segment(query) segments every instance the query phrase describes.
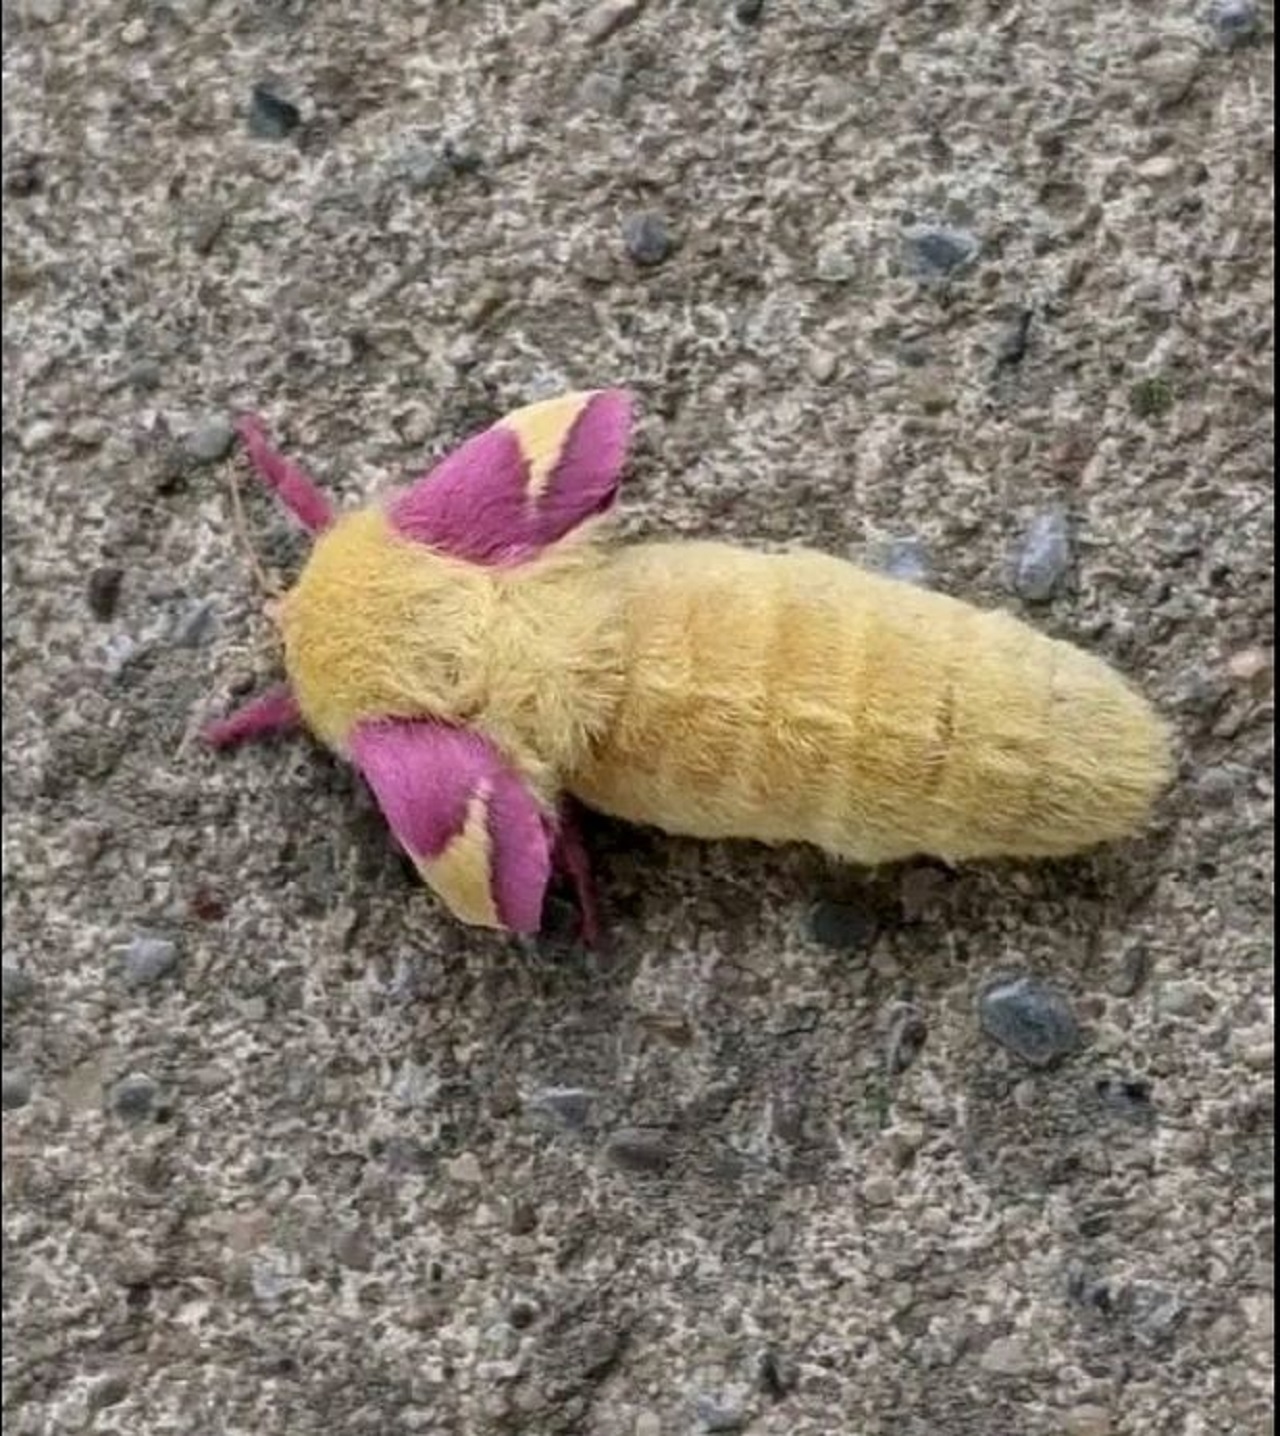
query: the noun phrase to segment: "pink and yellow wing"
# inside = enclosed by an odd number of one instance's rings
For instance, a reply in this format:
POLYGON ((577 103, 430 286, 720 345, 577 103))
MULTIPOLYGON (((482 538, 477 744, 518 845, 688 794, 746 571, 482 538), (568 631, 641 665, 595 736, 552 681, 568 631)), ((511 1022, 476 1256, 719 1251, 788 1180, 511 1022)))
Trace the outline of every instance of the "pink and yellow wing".
POLYGON ((461 445, 424 476, 392 500, 388 515, 399 534, 457 558, 492 567, 527 562, 586 522, 605 513, 616 499, 631 429, 631 399, 623 390, 601 390, 574 393, 523 407, 461 445))
POLYGON ((349 742, 349 754, 369 784, 395 836, 409 854, 423 878, 455 916, 467 924, 532 935, 540 929, 544 899, 551 878, 555 823, 517 772, 484 736, 434 721, 391 721, 361 724, 349 742))

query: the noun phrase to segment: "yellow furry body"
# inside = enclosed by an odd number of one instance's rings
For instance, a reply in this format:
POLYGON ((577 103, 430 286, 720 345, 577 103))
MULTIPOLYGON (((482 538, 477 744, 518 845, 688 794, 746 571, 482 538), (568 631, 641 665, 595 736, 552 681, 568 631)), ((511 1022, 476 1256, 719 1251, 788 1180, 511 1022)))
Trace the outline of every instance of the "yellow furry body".
POLYGON ((396 536, 378 509, 345 516, 322 537, 282 612, 287 666, 304 717, 320 738, 340 750, 354 724, 371 716, 432 717, 467 725, 491 737, 546 801, 565 791, 604 813, 689 836, 808 842, 849 861, 875 863, 926 853, 948 859, 1061 855, 1135 832, 1170 775, 1168 734, 1148 704, 1105 664, 1070 645, 1048 639, 1004 613, 983 611, 814 552, 760 553, 716 543, 675 542, 619 546, 577 538, 535 562, 501 571, 453 561, 396 536))

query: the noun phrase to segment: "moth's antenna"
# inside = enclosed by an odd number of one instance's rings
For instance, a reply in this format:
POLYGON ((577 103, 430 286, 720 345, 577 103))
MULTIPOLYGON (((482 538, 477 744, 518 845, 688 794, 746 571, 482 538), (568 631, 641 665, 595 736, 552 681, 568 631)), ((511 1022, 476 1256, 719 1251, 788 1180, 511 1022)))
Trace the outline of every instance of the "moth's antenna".
POLYGON ((242 501, 238 477, 233 466, 229 471, 229 484, 231 499, 233 528, 252 577, 261 591, 271 600, 277 600, 282 594, 282 588, 270 580, 257 555, 250 538, 242 501))

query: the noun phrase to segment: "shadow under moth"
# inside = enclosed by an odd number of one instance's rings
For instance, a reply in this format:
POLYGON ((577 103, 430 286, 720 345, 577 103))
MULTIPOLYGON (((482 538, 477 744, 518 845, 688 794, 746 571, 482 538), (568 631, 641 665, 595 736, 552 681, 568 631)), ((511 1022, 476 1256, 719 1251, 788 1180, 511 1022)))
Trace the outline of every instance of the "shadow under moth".
POLYGON ((1172 774, 1168 730, 1145 700, 1103 661, 998 611, 986 611, 811 550, 765 553, 713 541, 620 542, 607 531, 631 435, 631 398, 621 390, 574 393, 519 409, 461 445, 417 481, 368 506, 339 515, 312 481, 273 449, 256 418, 238 425, 251 465, 316 539, 298 581, 275 607, 288 682, 204 730, 217 747, 301 724, 357 768, 424 881, 462 922, 526 935, 539 931, 545 894, 557 869, 573 883, 584 941, 595 941, 598 922, 586 858, 569 803, 687 837, 811 843, 839 860, 868 866, 927 854, 944 860, 1061 856, 1136 833, 1172 774))

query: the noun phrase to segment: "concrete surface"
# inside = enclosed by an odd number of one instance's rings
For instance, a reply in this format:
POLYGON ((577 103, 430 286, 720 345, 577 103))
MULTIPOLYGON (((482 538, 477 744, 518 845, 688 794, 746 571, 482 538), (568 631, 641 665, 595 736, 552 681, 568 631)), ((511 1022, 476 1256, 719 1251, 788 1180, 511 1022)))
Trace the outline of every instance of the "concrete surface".
MULTIPOLYGON (((1272 1430, 1272 253, 1272 12, 1139 0, 578 4, 8 0, 5 6, 4 763, 5 1432, 670 1436, 714 1429, 763 1436, 1248 1436, 1272 1430), (510 407, 570 386, 632 384, 644 408, 624 517, 630 533, 731 534, 927 564, 944 590, 1017 607, 1121 664, 1177 722, 1183 775, 1148 840, 1058 867, 837 874, 810 853, 708 848, 593 824, 610 943, 595 959, 553 942, 526 949, 459 930, 414 886, 349 774, 302 741, 216 758, 191 742, 195 725, 277 671, 260 598, 231 525, 227 415, 259 406, 284 442, 348 502, 402 477, 510 407), (1079 1052, 1041 1071, 984 1036, 974 1004, 989 978, 1027 974, 1050 983, 1084 1030, 1079 1052)), ((248 528, 267 566, 287 576, 303 550, 277 510, 248 493, 248 528)))

